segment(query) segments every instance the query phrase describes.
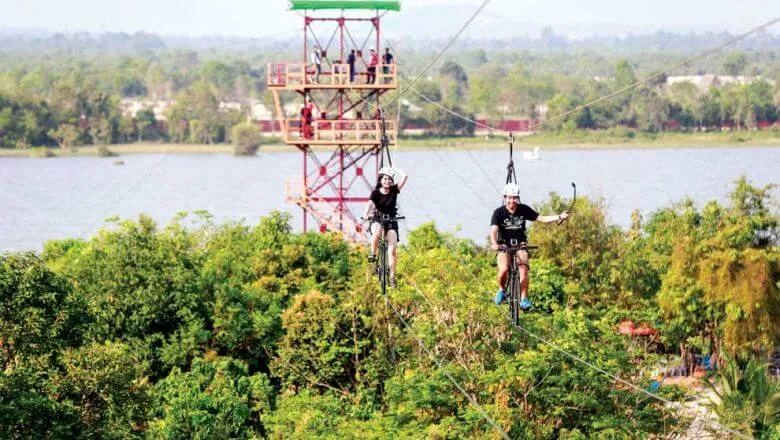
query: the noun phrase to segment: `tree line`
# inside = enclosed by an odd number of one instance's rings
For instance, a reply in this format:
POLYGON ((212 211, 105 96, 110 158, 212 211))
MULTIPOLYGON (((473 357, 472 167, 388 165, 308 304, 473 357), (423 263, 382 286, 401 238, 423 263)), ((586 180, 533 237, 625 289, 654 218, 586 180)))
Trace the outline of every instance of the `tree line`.
MULTIPOLYGON (((0 147, 21 148, 32 146, 57 146, 66 149, 85 144, 103 145, 147 141, 211 144, 229 141, 232 128, 249 117, 251 102, 263 102, 268 109, 274 109, 266 89, 266 62, 296 58, 291 54, 256 55, 224 54, 215 58, 192 51, 173 51, 134 56, 48 56, 32 54, 18 59, 0 59, 0 147), (149 106, 133 114, 122 108, 122 100, 139 100, 159 103, 157 115, 149 106)), ((521 118, 535 120, 550 117, 627 86, 648 73, 643 66, 660 56, 652 55, 634 60, 618 59, 611 67, 604 67, 606 58, 596 55, 567 56, 521 52, 487 52, 483 50, 456 53, 430 76, 414 87, 432 101, 474 119, 478 114, 492 121, 521 118), (583 65, 573 69, 571 62, 583 65)), ((746 83, 732 83, 704 90, 687 81, 668 85, 664 76, 546 127, 553 130, 591 130, 619 127, 648 131, 734 128, 747 129, 773 124, 778 120, 779 87, 780 62, 771 53, 749 54, 737 52, 725 56, 716 71, 733 75, 755 72, 760 65, 769 75, 746 83)), ((450 114, 413 93, 407 93, 400 113, 405 126, 425 127, 429 133, 442 135, 473 134, 474 125, 450 114)), ((402 71, 413 68, 427 54, 415 53, 400 59, 402 71)), ((410 78, 401 78, 402 87, 410 78)))
MULTIPOLYGON (((47 241, 41 254, 21 252, 0 254, 0 435, 4 438, 235 438, 495 438, 494 430, 448 380, 453 377, 512 438, 572 439, 674 436, 687 430, 691 416, 621 385, 508 325, 505 308, 494 306, 489 293, 494 288, 495 256, 485 247, 440 231, 431 222, 412 231, 400 253, 398 288, 382 299, 361 247, 352 247, 337 234, 293 233, 287 214, 273 213, 252 226, 240 222, 214 223, 208 213, 196 212, 194 222, 184 213, 163 228, 144 215, 135 220, 116 220, 92 238, 47 241)), ((523 327, 589 362, 642 387, 650 387, 654 368, 690 362, 694 353, 714 355, 724 382, 716 386, 723 399, 711 403, 720 423, 760 439, 778 437, 778 383, 769 379, 763 361, 777 344, 780 331, 778 216, 771 212, 771 187, 756 188, 743 179, 736 182, 727 206, 713 201, 699 209, 687 200, 653 212, 645 221, 637 214, 629 231, 607 224, 603 201, 580 198, 566 227, 531 229, 531 241, 541 246, 532 263, 532 293, 538 311, 523 314, 523 327), (658 336, 630 338, 617 333, 617 325, 626 318, 655 328, 658 336)), ((678 403, 690 395, 686 388, 663 383, 656 393, 678 403)), ((537 208, 557 213, 571 202, 554 194, 537 208)))

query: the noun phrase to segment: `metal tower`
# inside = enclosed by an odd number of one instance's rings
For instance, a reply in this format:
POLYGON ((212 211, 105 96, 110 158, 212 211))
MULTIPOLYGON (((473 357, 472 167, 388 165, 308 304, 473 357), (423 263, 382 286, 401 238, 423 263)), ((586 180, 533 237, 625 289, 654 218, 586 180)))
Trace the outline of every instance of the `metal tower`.
POLYGON ((303 174, 286 179, 286 201, 300 206, 303 211, 303 231, 308 231, 310 218, 316 223, 320 231, 339 231, 350 241, 360 241, 364 237, 356 228, 359 213, 374 186, 380 160, 383 127, 390 145, 396 143, 397 129, 395 120, 382 123, 378 110, 381 95, 397 88, 396 63, 383 64, 380 25, 381 18, 387 11, 400 11, 400 2, 383 0, 290 0, 290 10, 303 12, 303 54, 300 62, 276 63, 268 65, 267 85, 273 96, 276 115, 281 127, 285 144, 297 147, 303 154, 303 174), (286 115, 281 93, 296 92, 301 100, 300 110, 294 115, 286 115), (362 26, 369 31, 367 37, 355 40, 355 29, 362 26), (317 57, 314 52, 319 47, 320 70, 316 66, 317 57), (354 12, 361 17, 346 17, 346 11, 354 12), (355 62, 349 63, 353 49, 355 62), (332 15, 320 17, 321 11, 332 15), (371 74, 372 63, 375 71, 371 74))

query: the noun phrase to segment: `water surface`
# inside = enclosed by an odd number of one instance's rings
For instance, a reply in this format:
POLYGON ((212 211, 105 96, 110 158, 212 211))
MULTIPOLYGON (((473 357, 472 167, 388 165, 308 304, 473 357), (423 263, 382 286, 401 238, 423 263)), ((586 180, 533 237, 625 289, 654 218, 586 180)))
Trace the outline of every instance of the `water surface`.
MULTIPOLYGON (((70 237, 89 237, 104 225, 105 218, 115 215, 131 219, 144 212, 164 224, 181 211, 209 210, 218 222, 227 219, 244 219, 251 224, 274 209, 292 212, 294 227, 301 227, 300 209, 284 202, 285 178, 301 173, 301 154, 292 151, 288 153, 263 153, 251 158, 222 155, 123 155, 124 166, 113 165, 112 159, 81 157, 48 159, 0 158, 0 250, 40 249, 46 240, 70 237)), ((572 180, 577 183, 578 194, 606 198, 610 221, 623 227, 630 225, 630 213, 638 208, 644 215, 688 196, 699 204, 715 199, 725 203, 734 180, 745 174, 753 184, 780 183, 780 148, 734 148, 559 150, 541 152, 541 161, 515 161, 523 202, 533 203, 546 200, 552 190, 570 197, 572 180)), ((401 208, 408 219, 401 231, 433 219, 441 229, 449 231, 460 228, 459 234, 482 243, 486 237, 492 210, 500 204, 499 191, 504 181, 508 153, 494 150, 462 150, 439 149, 423 151, 401 151, 394 156, 394 162, 410 175, 407 188, 400 197, 401 208)))

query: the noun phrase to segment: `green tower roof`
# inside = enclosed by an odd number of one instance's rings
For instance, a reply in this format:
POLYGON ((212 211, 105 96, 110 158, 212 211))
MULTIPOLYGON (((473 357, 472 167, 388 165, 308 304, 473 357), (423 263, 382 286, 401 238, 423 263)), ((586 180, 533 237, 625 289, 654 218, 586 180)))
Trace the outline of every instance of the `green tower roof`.
POLYGON ((290 0, 290 10, 313 10, 336 9, 367 10, 377 10, 400 11, 400 1, 396 0, 290 0))

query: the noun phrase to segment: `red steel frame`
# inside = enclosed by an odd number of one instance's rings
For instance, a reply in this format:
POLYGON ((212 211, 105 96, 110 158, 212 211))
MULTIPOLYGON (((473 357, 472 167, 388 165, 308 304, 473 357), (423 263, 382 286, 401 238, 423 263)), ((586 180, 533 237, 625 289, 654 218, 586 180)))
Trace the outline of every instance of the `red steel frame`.
MULTIPOLYGON (((295 144, 303 156, 303 186, 306 192, 303 207, 303 232, 309 229, 308 219, 309 215, 318 223, 321 233, 330 228, 338 229, 348 240, 357 241, 366 238, 353 227, 357 222, 358 215, 350 209, 350 205, 363 204, 369 200, 368 196, 375 184, 365 173, 373 161, 373 172, 370 177, 376 176, 380 161, 380 144, 370 144, 357 146, 333 144, 335 148, 327 160, 322 161, 308 143, 295 144)), ((308 66, 309 45, 308 38, 311 33, 321 50, 327 50, 338 32, 339 38, 339 49, 338 58, 326 53, 328 59, 344 63, 349 52, 348 38, 354 48, 360 50, 359 59, 366 65, 364 56, 371 33, 375 33, 375 50, 381 57, 380 44, 381 40, 380 25, 381 16, 377 13, 373 18, 349 18, 345 17, 323 18, 304 15, 304 27, 303 64, 308 66), (362 46, 358 48, 347 25, 355 22, 369 22, 374 26, 362 46), (316 22, 334 22, 337 26, 325 48, 318 40, 311 25, 316 22)), ((347 113, 361 105, 369 106, 362 101, 374 98, 372 104, 378 107, 381 95, 394 87, 367 88, 363 84, 360 90, 354 90, 363 97, 354 99, 348 94, 353 91, 348 85, 328 87, 305 87, 298 91, 304 103, 308 95, 318 112, 326 115, 332 111, 337 112, 329 121, 349 120, 347 113), (323 107, 316 103, 325 101, 326 93, 334 93, 333 97, 323 107)), ((376 107, 370 107, 373 113, 372 119, 378 119, 378 111, 373 112, 376 107)), ((362 205, 355 208, 361 210, 362 205)))

